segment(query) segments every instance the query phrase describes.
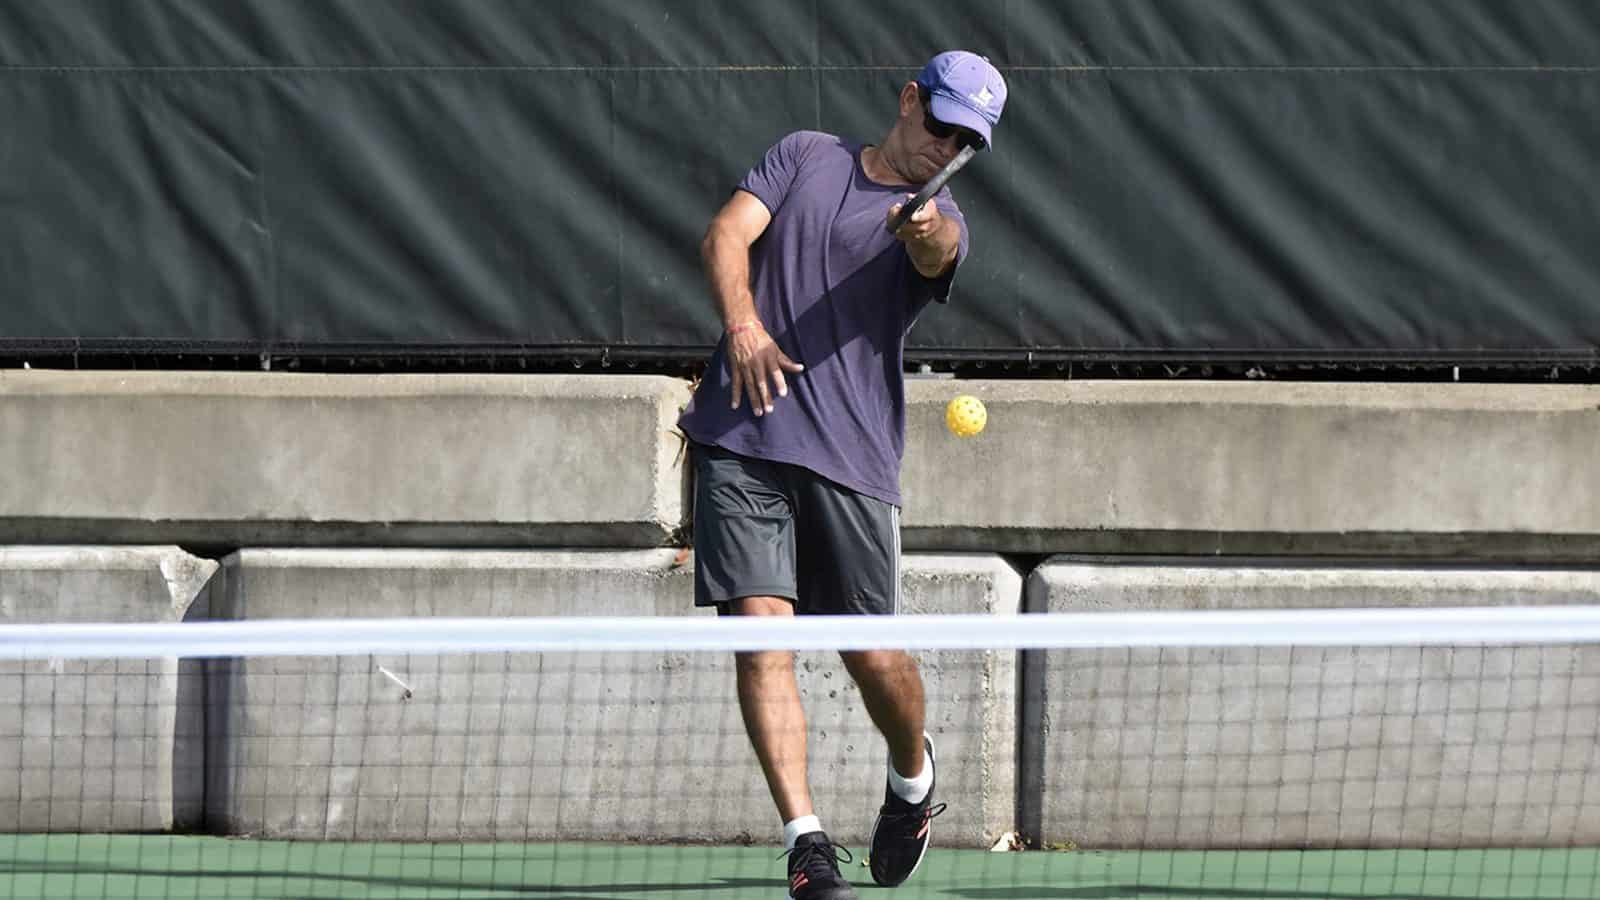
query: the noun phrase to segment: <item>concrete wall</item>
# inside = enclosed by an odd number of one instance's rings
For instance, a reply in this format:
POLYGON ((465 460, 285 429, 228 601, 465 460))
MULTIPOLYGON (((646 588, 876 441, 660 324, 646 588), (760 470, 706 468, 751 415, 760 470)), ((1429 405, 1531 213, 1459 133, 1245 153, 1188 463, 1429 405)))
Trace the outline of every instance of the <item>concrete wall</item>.
POLYGON ((1531 385, 1006 381, 910 381, 903 524, 907 548, 979 549, 991 552, 1042 552, 1229 554, 1371 554, 1512 560, 1600 560, 1600 387, 1531 385), (989 426, 976 438, 958 439, 943 426, 944 406, 957 392, 977 395, 988 406, 989 426))
MULTIPOLYGON (((211 662, 208 817, 214 828, 265 836, 344 839, 610 839, 770 840, 781 825, 745 735, 727 654, 577 654, 258 659, 211 662)), ((220 618, 530 615, 708 615, 692 610, 692 565, 673 566, 674 551, 574 552, 245 550, 229 557, 214 613, 220 618)), ((941 841, 977 846, 1011 827, 1015 800, 1015 653, 928 653, 920 657, 929 700, 929 729, 948 763, 942 781, 960 801, 940 823, 941 841)), ((809 711, 813 786, 819 813, 839 840, 865 841, 884 788, 886 751, 836 655, 801 654, 797 667, 802 698, 809 711)), ((904 603, 911 612, 1018 612, 1022 577, 994 556, 907 557, 903 576, 904 603)))
MULTIPOLYGON (((1483 648, 1261 648, 1027 652, 1024 663, 1027 705, 1022 771, 1025 827, 1048 843, 1071 841, 1083 847, 1264 847, 1585 846, 1600 840, 1600 646, 1483 648)), ((1045 612, 1146 609, 1235 609, 1600 603, 1600 571, 1329 568, 1287 565, 1250 567, 1186 562, 1147 565, 1062 560, 1047 562, 1028 576, 1028 609, 1045 612)))
POLYGON ((683 381, 655 376, 337 376, 284 374, 0 371, 0 459, 28 478, 0 480, 0 542, 172 542, 227 547, 268 544, 647 546, 662 544, 684 522, 684 480, 674 422, 688 394, 683 381))
MULTIPOLYGON (((0 662, 0 832, 163 830, 199 826, 203 783, 202 728, 197 665, 167 657, 149 660, 0 662)), ((168 622, 182 619, 218 565, 171 547, 67 548, 43 547, 0 547, 0 623, 17 624, 60 622, 168 622)))
MULTIPOLYGON (((1055 560, 1029 582, 1038 609, 1600 602, 1585 569, 1600 560, 1600 390, 1595 387, 921 380, 909 383, 904 541, 908 604, 915 611, 1015 611, 1020 576, 991 553, 1111 552, 1108 560, 1055 560), (958 440, 942 426, 944 403, 958 391, 983 398, 991 416, 982 436, 958 440), (1138 554, 1215 556, 1214 564, 1152 564, 1138 554), (1404 562, 1389 570, 1361 565, 1372 554, 1404 562), (1429 564, 1486 566, 1466 575, 1429 564)), ((674 421, 688 389, 681 380, 640 376, 306 376, 282 374, 0 372, 0 462, 19 476, 0 480, 0 542, 181 543, 219 554, 235 547, 543 547, 538 551, 244 549, 213 588, 217 616, 688 614, 690 573, 669 550, 690 518, 674 421)), ((14 761, 0 755, 0 825, 111 829, 182 826, 199 816, 198 757, 210 764, 210 826, 303 837, 518 836, 556 827, 565 834, 771 839, 775 822, 737 713, 727 660, 494 657, 265 661, 211 665, 203 680, 170 661, 81 671, 82 694, 36 668, 0 670, 0 706, 15 705, 14 761), (105 689, 151 718, 112 723, 150 740, 92 751, 116 774, 109 806, 87 805, 106 779, 69 773, 73 751, 55 730, 105 689), (691 798, 681 805, 640 809, 638 793, 691 798), (205 685, 210 747, 196 748, 205 685), (153 801, 117 809, 132 784, 153 801), (409 699, 379 667, 414 679, 409 699), (27 779, 60 763, 60 783, 27 779)), ((1308 843, 1517 841, 1534 832, 1586 836, 1600 787, 1574 775, 1598 741, 1592 648, 1485 655, 1248 655, 1257 684, 1239 685, 1238 654, 1031 656, 1019 722, 1012 653, 923 656, 947 790, 964 798, 939 822, 941 842, 980 844, 1017 825, 1047 840, 1195 846, 1200 828, 1226 846, 1263 840, 1259 803, 1272 803, 1279 838, 1308 843), (1407 707, 1403 683, 1460 690, 1470 716, 1407 707), (1376 723, 1383 748, 1405 746, 1404 765, 1326 734, 1325 725, 1359 735, 1376 723), (1510 680, 1517 708, 1498 716, 1485 671, 1510 680), (1459 756, 1468 740, 1505 751, 1495 764, 1459 756), (1331 689, 1355 677, 1382 715, 1331 689), (1537 730, 1558 708, 1570 712, 1561 741, 1537 730), (1112 702, 1107 673, 1120 674, 1139 702, 1112 702), (1269 790, 1241 797, 1239 779, 1266 778, 1269 790), (1331 796, 1333 772, 1365 796, 1331 796), (1537 737, 1524 748, 1503 740, 1527 724, 1537 737), (1233 714, 1264 725, 1240 738, 1233 714), (1324 689, 1319 700, 1296 692, 1306 678, 1324 689), (1162 761, 1179 734, 1187 755, 1162 761), (1359 682, 1388 668, 1389 682, 1359 682)), ((863 839, 882 785, 880 743, 837 662, 802 657, 818 805, 838 838, 863 839)), ((11 579, 5 616, 146 620, 163 615, 149 557, 132 564, 143 587, 109 588, 105 550, 15 550, 58 558, 11 579), (129 609, 106 605, 111 597, 145 597, 129 609)), ((174 549, 127 551, 192 560, 174 549)), ((209 615, 204 592, 188 614, 209 615)))
MULTIPOLYGON (((1043 553, 1368 554, 1511 560, 1600 560, 1600 469, 1591 462, 1600 440, 1600 386, 912 380, 908 384, 904 538, 908 549, 1043 553), (990 409, 989 427, 974 439, 957 439, 943 427, 943 404, 958 391, 982 397, 990 409)), ((663 545, 689 520, 675 419, 689 392, 682 380, 651 376, 297 375, 278 373, 65 373, 0 371, 0 458, 31 477, 0 481, 0 542, 174 542, 221 547, 276 545, 638 547, 663 545)))

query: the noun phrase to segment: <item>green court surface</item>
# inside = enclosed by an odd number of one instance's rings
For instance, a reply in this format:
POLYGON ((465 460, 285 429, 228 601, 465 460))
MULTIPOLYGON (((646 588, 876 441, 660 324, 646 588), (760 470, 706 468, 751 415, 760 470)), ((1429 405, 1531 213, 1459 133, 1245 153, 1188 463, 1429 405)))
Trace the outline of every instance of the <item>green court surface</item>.
MULTIPOLYGON (((0 898, 367 898, 540 898, 544 900, 668 900, 672 898, 783 898, 783 865, 772 848, 582 844, 375 844, 256 841, 216 837, 27 835, 0 837, 0 898)), ((1376 851, 1039 852, 999 853, 934 849, 912 881, 891 892, 873 887, 859 862, 845 868, 865 899, 960 898, 1136 898, 1227 900, 1234 898, 1409 898, 1415 900, 1454 898, 1593 898, 1600 895, 1600 849, 1376 851)))

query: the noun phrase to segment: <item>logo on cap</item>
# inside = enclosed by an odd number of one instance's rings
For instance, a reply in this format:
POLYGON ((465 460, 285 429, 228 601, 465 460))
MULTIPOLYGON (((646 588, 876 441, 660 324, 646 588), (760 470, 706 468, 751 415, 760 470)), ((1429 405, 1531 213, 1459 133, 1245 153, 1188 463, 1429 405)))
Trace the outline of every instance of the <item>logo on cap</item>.
POLYGON ((981 107, 987 108, 994 99, 994 95, 985 85, 977 94, 970 94, 967 96, 981 107))

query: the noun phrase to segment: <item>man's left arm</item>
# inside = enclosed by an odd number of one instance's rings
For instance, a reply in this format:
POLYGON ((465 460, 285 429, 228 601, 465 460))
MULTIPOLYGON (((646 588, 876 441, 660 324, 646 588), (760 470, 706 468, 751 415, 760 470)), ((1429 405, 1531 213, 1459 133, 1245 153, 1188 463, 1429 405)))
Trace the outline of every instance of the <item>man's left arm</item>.
MULTIPOLYGON (((957 260, 962 234, 962 224, 955 217, 942 215, 935 200, 929 199, 894 235, 903 242, 916 270, 926 278, 937 278, 948 273, 957 260)), ((898 203, 888 212, 891 218, 901 207, 898 203)))

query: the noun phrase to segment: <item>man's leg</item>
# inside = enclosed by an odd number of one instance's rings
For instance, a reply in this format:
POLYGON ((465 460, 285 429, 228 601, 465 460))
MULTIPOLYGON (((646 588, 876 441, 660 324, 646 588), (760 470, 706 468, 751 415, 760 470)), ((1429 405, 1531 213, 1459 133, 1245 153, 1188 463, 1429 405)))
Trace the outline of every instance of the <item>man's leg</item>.
MULTIPOLYGON (((770 791, 782 819, 786 823, 814 813, 807 778, 807 740, 805 719, 793 668, 793 653, 788 651, 762 651, 736 654, 738 696, 746 731, 762 767, 770 791)), ((746 597, 731 603, 735 614, 794 616, 793 605, 781 597, 746 597)))
MULTIPOLYGON (((696 550, 696 606, 717 606, 723 613, 793 617, 797 592, 792 507, 781 466, 697 444, 694 519, 696 550)), ((777 651, 735 654, 737 692, 745 727, 782 821, 790 900, 858 900, 839 868, 839 854, 814 814, 807 779, 807 739, 805 718, 794 673, 793 653, 777 651)))
POLYGON ((886 739, 894 769, 907 779, 921 775, 924 762, 925 701, 922 681, 914 658, 902 651, 843 651, 840 656, 861 692, 864 704, 873 722, 886 739))
POLYGON ((861 692, 870 716, 889 744, 891 763, 884 803, 873 828, 869 864, 874 881, 883 886, 896 886, 912 876, 929 847, 931 819, 943 812, 945 806, 934 803, 933 794, 937 772, 931 742, 924 732, 925 701, 922 683, 915 661, 902 651, 871 651, 840 654, 861 692))
MULTIPOLYGON (((736 654, 738 694, 746 730, 760 762, 772 796, 783 821, 791 900, 857 900, 857 896, 840 871, 838 852, 814 815, 807 777, 807 740, 805 720, 794 672, 792 651, 762 651, 736 654)), ((776 596, 745 597, 728 604, 739 615, 794 616, 793 603, 776 596)))
MULTIPOLYGON (((800 595, 804 601, 803 612, 831 614, 892 615, 900 611, 900 569, 899 510, 894 506, 811 474, 800 478, 793 489, 800 498, 796 537, 800 595)), ((923 685, 916 662, 908 653, 896 650, 843 651, 839 655, 860 690, 869 716, 886 740, 895 772, 912 779, 923 771, 925 702, 923 685)))
MULTIPOLYGON (((843 651, 840 656, 860 690, 868 713, 888 744, 890 762, 884 799, 872 832, 870 859, 871 877, 882 886, 903 884, 917 869, 931 842, 931 819, 943 812, 943 805, 934 803, 937 762, 925 730, 925 695, 916 660, 902 651, 843 651)), ((899 510, 892 505, 815 476, 797 487, 796 543, 802 612, 874 615, 892 615, 900 613, 899 510)))

